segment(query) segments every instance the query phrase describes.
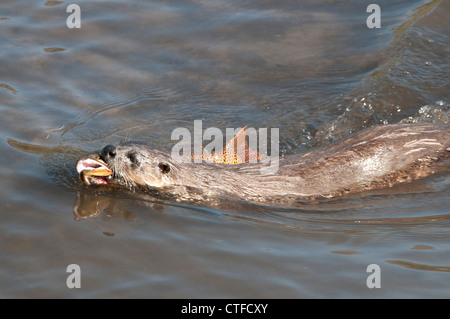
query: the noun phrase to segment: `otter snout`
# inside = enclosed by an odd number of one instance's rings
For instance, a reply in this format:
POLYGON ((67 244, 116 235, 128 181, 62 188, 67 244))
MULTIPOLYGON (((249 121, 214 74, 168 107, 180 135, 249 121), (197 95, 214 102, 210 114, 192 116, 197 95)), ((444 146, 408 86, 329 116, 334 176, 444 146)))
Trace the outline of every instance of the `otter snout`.
POLYGON ((114 159, 117 153, 116 152, 116 147, 113 145, 106 145, 102 150, 99 155, 104 161, 108 163, 109 160, 114 159))

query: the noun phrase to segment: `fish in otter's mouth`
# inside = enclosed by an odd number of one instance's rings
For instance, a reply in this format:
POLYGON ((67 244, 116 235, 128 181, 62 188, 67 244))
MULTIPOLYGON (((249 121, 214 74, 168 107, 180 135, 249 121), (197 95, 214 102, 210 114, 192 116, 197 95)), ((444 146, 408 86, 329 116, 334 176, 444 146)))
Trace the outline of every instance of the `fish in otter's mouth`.
POLYGON ((79 174, 80 178, 85 185, 104 185, 111 184, 113 173, 112 169, 108 166, 100 156, 96 155, 90 155, 80 159, 77 163, 76 169, 79 174))

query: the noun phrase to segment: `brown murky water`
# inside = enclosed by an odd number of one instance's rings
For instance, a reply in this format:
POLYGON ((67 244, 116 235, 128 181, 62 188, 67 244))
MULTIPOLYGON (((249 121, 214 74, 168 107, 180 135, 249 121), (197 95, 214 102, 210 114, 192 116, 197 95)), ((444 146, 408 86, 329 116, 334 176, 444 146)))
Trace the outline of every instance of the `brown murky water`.
POLYGON ((450 181, 447 173, 405 186, 307 205, 300 209, 261 207, 233 201, 217 206, 191 205, 139 196, 126 191, 90 191, 80 186, 74 166, 78 157, 126 139, 149 141, 164 147, 172 146, 171 131, 178 127, 192 128, 194 120, 203 120, 203 127, 279 127, 282 154, 299 152, 335 141, 369 126, 402 121, 450 122, 449 1, 377 1, 381 9, 381 29, 369 29, 366 25, 368 1, 166 1, 76 1, 81 9, 81 29, 69 29, 66 25, 68 3, 56 1, 2 1, 0 8, 1 63, 0 68, 1 155, 0 214, 0 297, 200 297, 289 298, 312 297, 412 297, 450 297, 450 181), (81 271, 81 289, 69 289, 66 285, 68 264, 79 264, 81 271), (379 264, 381 271, 381 288, 369 289, 366 284, 369 264, 379 264))

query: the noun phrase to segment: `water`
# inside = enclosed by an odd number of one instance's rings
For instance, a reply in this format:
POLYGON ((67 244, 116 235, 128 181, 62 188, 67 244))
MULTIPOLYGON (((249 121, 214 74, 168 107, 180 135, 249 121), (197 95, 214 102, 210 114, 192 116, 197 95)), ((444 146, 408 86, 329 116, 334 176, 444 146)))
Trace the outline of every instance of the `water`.
POLYGON ((75 161, 81 156, 126 139, 149 141, 164 147, 171 147, 170 132, 177 127, 193 128, 193 120, 203 120, 203 127, 279 127, 281 154, 291 154, 333 142, 372 125, 401 122, 449 122, 449 1, 377 1, 381 8, 381 29, 369 29, 366 25, 368 1, 176 1, 76 1, 81 9, 81 29, 67 29, 67 4, 54 1, 23 1, 3 0, 0 13, 1 46, 0 83, 1 139, 0 230, 0 297, 16 297, 192 297, 283 298, 320 297, 448 298, 450 294, 450 211, 449 207, 450 185, 448 173, 400 187, 312 204, 299 209, 261 207, 235 201, 216 206, 186 204, 139 196, 122 190, 90 192, 81 187, 75 172, 75 161), (81 269, 81 289, 67 289, 67 265, 78 264, 81 269), (381 271, 381 289, 369 289, 366 284, 369 264, 379 264, 381 271))

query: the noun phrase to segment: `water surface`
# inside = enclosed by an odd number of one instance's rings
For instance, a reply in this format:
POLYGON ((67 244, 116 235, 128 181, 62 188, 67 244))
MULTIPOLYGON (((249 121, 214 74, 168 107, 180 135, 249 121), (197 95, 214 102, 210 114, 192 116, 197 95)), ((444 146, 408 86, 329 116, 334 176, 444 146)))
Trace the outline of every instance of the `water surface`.
POLYGON ((446 298, 450 296, 450 181, 447 173, 399 187, 316 203, 295 209, 257 206, 237 201, 214 206, 189 204, 144 197, 125 191, 90 191, 80 186, 74 166, 78 157, 126 139, 146 141, 171 148, 171 131, 178 127, 193 128, 193 120, 203 120, 203 127, 278 127, 280 134, 280 151, 285 155, 323 146, 371 126, 400 122, 449 122, 449 1, 381 1, 381 29, 369 29, 366 25, 368 1, 194 1, 77 1, 81 12, 81 29, 67 29, 67 1, 5 1, 1 2, 0 127, 0 219, 0 297, 60 297, 243 298, 377 298, 446 298), (75 263, 81 267, 81 289, 68 289, 66 267, 75 263), (381 289, 368 289, 366 267, 376 263, 381 269, 381 289))

